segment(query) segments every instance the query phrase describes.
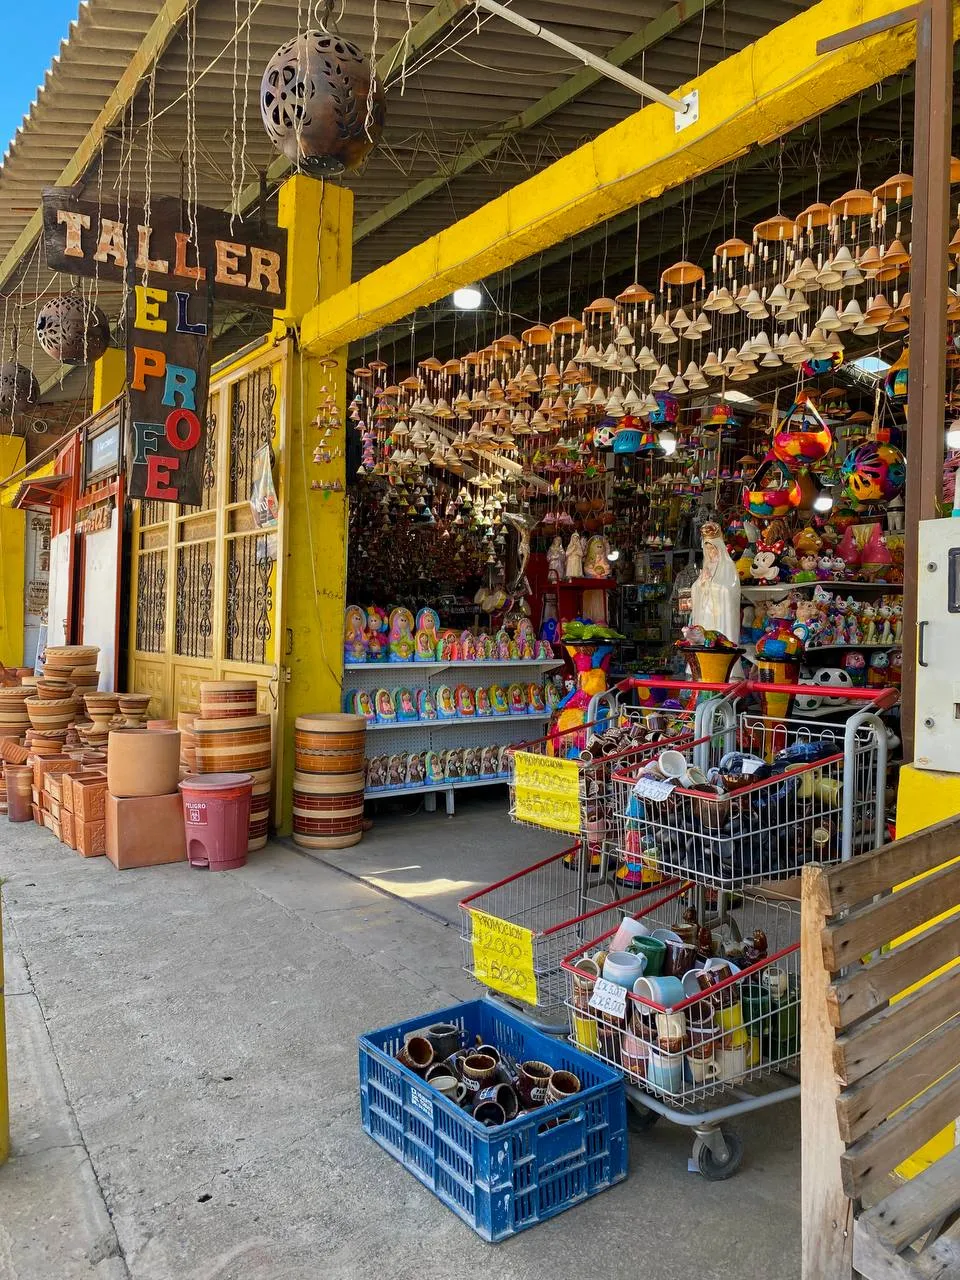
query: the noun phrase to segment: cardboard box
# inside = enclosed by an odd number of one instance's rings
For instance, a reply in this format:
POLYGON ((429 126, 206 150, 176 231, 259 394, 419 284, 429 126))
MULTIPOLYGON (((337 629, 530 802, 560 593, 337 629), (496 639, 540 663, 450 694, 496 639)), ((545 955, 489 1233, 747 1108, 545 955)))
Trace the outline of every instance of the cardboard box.
POLYGON ((104 821, 86 823, 80 820, 77 815, 73 815, 73 831, 76 851, 83 857, 91 857, 104 856, 106 852, 106 825, 104 821))
POLYGON ((118 870, 166 864, 186 860, 186 846, 182 802, 179 792, 159 796, 119 798, 106 794, 106 855, 118 870))
POLYGON ((83 823, 103 822, 105 818, 105 810, 107 791, 106 776, 85 777, 74 775, 72 786, 73 811, 77 819, 83 823))
POLYGON ((70 848, 75 850, 74 818, 72 813, 61 806, 60 820, 61 830, 61 838, 64 844, 70 848))

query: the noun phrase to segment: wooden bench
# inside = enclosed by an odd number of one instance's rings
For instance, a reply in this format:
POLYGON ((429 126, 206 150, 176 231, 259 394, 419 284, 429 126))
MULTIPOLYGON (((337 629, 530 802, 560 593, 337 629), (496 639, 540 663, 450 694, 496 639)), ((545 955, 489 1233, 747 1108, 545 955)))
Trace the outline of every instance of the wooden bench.
POLYGON ((909 1156, 960 1115, 960 925, 960 819, 956 817, 833 868, 806 866, 802 884, 801 987, 802 1223, 804 1280, 848 1280, 859 1274, 867 1280, 960 1280, 960 1150, 954 1149, 913 1179, 899 1183, 890 1175, 909 1156), (889 950, 880 949, 917 928, 923 931, 889 950), (898 1000, 893 997, 921 982, 920 986, 898 1000), (893 893, 893 886, 923 877, 893 893))

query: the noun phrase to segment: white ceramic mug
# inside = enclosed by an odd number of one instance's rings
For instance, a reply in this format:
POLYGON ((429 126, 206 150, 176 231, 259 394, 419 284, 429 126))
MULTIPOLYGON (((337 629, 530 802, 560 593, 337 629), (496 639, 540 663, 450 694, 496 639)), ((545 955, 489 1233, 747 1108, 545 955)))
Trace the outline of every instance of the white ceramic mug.
POLYGON ((702 1084, 720 1075, 720 1068, 713 1056, 701 1057, 688 1054, 688 1063, 691 1077, 695 1084, 702 1084))
POLYGON ((670 1012, 666 1013, 657 1013, 656 1018, 657 1035, 663 1040, 677 1039, 685 1036, 687 1031, 687 1020, 684 1012, 670 1012))
POLYGON ((729 1082, 734 1082, 742 1078, 747 1069, 749 1053, 749 1046, 747 1040, 744 1043, 732 1048, 719 1046, 716 1051, 715 1056, 717 1067, 717 1077, 729 1082))
POLYGON ((768 988, 772 1000, 780 1002, 786 998, 789 992, 789 976, 785 969, 775 966, 765 969, 761 976, 762 985, 768 988))
POLYGON ((649 928, 640 921, 628 916, 623 919, 610 945, 610 951, 626 951, 632 939, 638 936, 649 936, 650 932, 649 928))
POLYGON ((673 750, 667 750, 660 753, 657 759, 657 766, 665 778, 676 782, 684 786, 688 784, 689 780, 687 761, 681 752, 673 750))

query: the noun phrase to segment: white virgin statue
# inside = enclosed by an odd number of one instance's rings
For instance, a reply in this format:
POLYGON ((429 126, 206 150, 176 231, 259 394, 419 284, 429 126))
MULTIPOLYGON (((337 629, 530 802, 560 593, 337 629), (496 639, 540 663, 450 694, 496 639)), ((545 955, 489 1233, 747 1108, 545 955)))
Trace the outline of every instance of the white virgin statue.
POLYGON ((720 526, 714 522, 706 522, 701 528, 701 540, 704 556, 702 568, 691 589, 692 605, 691 623, 720 633, 735 644, 739 642, 741 626, 740 603, 740 581, 735 565, 727 551, 720 526))

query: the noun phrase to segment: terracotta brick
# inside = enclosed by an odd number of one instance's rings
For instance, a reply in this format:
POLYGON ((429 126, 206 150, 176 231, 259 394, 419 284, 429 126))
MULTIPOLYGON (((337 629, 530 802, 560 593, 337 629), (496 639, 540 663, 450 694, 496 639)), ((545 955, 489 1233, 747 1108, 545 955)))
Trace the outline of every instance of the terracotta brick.
POLYGON ((61 806, 60 820, 61 828, 61 839, 70 849, 75 849, 74 818, 72 813, 61 806))
POLYGON ((106 840, 105 821, 87 822, 82 822, 74 814, 74 835, 76 851, 84 857, 90 857, 103 856, 106 851, 106 840))
POLYGON ((179 792, 160 796, 119 798, 108 794, 106 798, 106 855, 118 869, 125 869, 158 865, 186 860, 186 847, 182 804, 179 792))
POLYGON ((101 822, 105 820, 105 806, 107 791, 106 777, 82 778, 74 775, 72 790, 74 812, 78 820, 84 823, 101 822))

